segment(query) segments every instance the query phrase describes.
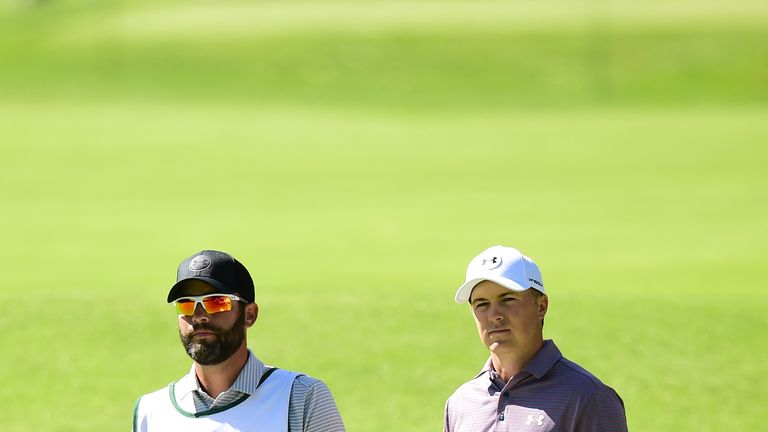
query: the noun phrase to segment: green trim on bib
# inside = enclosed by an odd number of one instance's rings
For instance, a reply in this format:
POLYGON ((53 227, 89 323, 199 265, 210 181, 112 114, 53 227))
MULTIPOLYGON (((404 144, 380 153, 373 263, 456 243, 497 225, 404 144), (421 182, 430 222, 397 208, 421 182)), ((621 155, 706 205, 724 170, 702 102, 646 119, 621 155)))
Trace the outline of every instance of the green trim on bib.
POLYGON ((172 403, 175 409, 181 414, 187 417, 194 418, 204 417, 225 411, 238 405, 243 402, 251 396, 246 394, 240 398, 229 404, 221 407, 208 410, 197 413, 191 413, 181 408, 178 404, 175 398, 175 394, 174 390, 175 386, 175 382, 169 385, 169 395, 172 403))
POLYGON ((136 400, 133 412, 133 424, 132 431, 134 432, 138 432, 138 424, 137 426, 138 418, 138 413, 139 405, 141 401, 142 397, 140 397, 136 400))

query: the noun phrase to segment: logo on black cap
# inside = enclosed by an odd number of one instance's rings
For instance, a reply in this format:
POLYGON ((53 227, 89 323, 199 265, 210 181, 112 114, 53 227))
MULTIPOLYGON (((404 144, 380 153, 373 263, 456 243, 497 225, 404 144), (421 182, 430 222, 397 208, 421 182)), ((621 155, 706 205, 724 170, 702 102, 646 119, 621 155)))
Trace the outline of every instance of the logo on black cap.
POLYGON ((189 267, 190 271, 202 271, 209 268, 211 266, 212 262, 210 258, 204 255, 199 255, 190 260, 189 267))

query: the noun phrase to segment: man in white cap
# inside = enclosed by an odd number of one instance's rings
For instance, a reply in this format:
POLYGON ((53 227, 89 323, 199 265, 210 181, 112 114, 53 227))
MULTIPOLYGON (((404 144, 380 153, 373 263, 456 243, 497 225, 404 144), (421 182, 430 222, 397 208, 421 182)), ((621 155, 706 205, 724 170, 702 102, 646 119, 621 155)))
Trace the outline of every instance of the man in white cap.
POLYGON ((478 375, 461 386, 448 398, 445 409, 444 432, 522 431, 607 432, 620 432, 628 430, 623 402, 616 392, 577 364, 564 358, 553 341, 543 339, 543 323, 549 305, 540 271, 534 261, 516 249, 502 246, 493 246, 474 258, 467 269, 466 280, 455 294, 456 303, 469 303, 481 340, 490 352, 490 357, 478 375))

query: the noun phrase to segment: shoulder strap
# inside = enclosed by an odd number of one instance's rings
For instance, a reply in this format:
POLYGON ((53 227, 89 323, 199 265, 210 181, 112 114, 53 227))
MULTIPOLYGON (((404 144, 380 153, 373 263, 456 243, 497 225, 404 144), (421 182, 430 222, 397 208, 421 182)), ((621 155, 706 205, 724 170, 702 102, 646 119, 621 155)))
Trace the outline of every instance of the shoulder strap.
MULTIPOLYGON (((265 372, 260 379, 257 385, 257 389, 264 382, 269 378, 269 376, 279 369, 280 368, 274 367, 270 367, 265 372)), ((290 418, 289 420, 288 418, 288 432, 291 432, 290 418)), ((291 390, 291 394, 292 392, 294 390, 291 390)))
POLYGON ((279 368, 273 367, 271 368, 269 368, 262 376, 259 381, 257 385, 257 388, 274 372, 279 368))

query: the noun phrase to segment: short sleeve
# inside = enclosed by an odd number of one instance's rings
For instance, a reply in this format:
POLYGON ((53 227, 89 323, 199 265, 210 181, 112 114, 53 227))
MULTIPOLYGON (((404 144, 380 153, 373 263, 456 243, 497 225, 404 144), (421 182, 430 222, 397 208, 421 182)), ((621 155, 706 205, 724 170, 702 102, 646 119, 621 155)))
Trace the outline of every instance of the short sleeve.
POLYGON ((619 395, 611 388, 606 386, 592 395, 588 401, 578 420, 578 431, 589 432, 627 432, 627 423, 624 404, 619 395))
MULTIPOLYGON (((290 423, 294 425, 299 415, 296 404, 300 406, 302 427, 298 430, 305 432, 344 432, 345 428, 339 412, 330 390, 324 382, 304 376, 299 376, 294 384, 289 411, 290 423)), ((291 430, 298 429, 292 427, 291 430)))

